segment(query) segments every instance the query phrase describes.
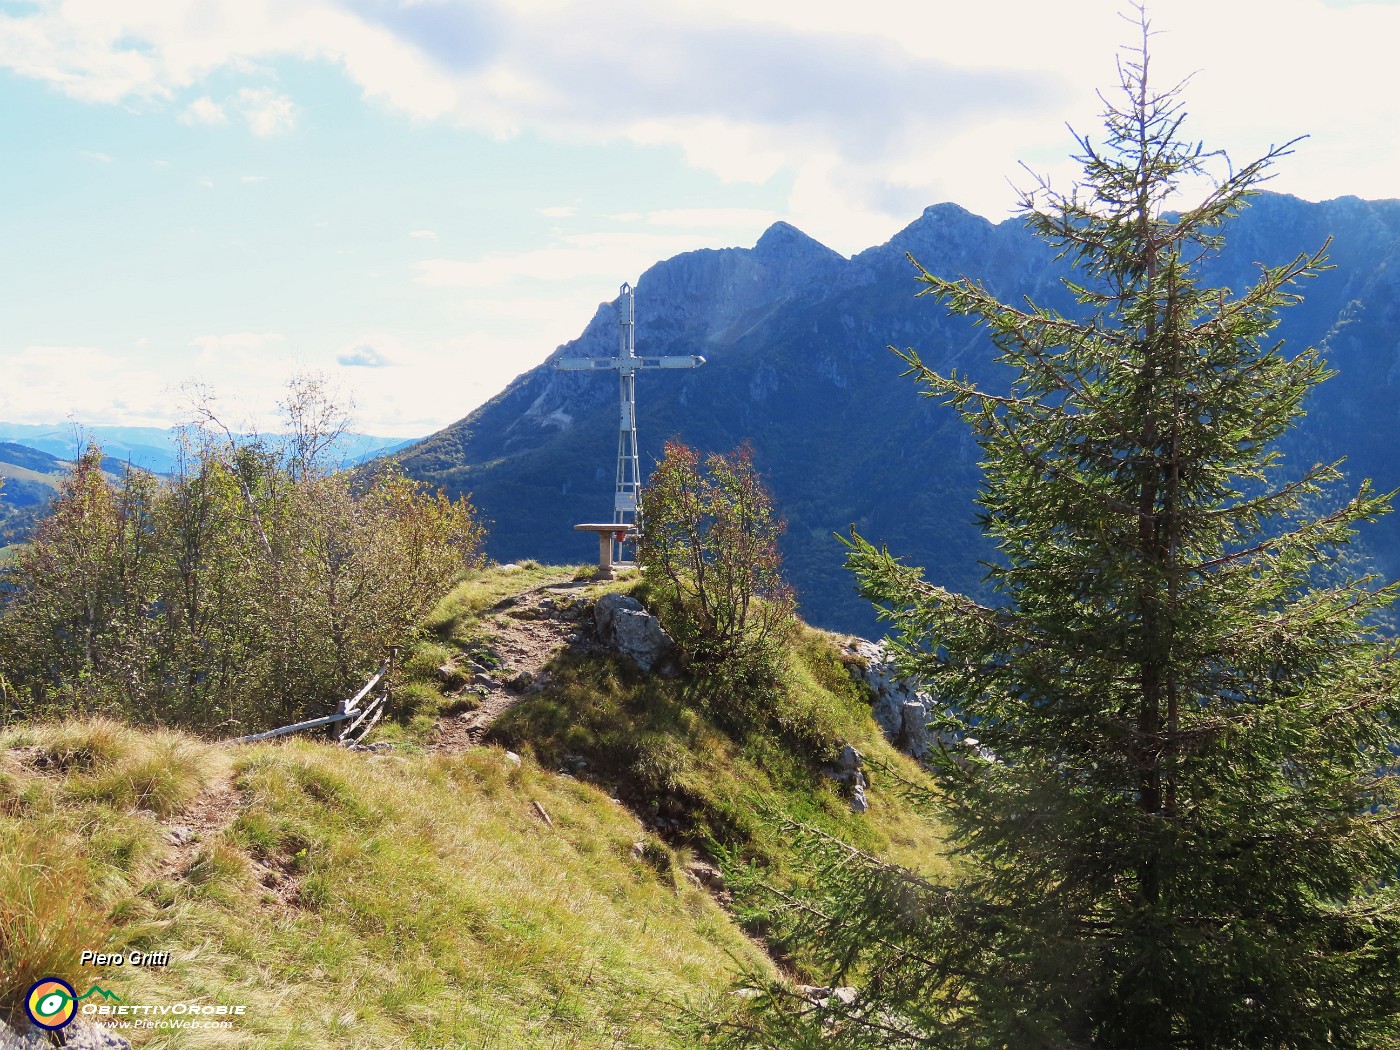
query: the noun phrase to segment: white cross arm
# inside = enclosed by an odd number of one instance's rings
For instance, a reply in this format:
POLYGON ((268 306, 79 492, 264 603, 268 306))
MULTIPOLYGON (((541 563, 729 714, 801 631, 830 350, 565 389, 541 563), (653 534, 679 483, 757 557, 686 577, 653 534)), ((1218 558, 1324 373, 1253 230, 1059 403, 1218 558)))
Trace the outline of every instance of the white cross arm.
POLYGON ((705 358, 701 356, 669 356, 656 358, 639 356, 636 360, 639 368, 693 368, 705 364, 705 358))
POLYGON ((625 358, 569 359, 561 359, 553 363, 554 369, 563 371, 584 370, 595 370, 634 371, 638 369, 662 368, 673 369, 698 367, 706 362, 703 356, 686 356, 642 357, 638 356, 625 358))
POLYGON ((603 358, 601 359, 561 359, 555 362, 553 367, 558 370, 584 370, 607 369, 615 370, 619 368, 619 360, 615 358, 603 358))

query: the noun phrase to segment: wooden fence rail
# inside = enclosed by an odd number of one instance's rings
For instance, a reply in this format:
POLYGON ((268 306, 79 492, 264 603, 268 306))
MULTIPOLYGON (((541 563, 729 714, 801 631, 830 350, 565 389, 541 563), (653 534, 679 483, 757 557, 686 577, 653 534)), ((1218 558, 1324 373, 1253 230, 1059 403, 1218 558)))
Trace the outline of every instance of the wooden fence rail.
POLYGON ((387 678, 392 674, 397 648, 392 647, 378 669, 354 696, 340 702, 335 713, 262 732, 243 736, 229 741, 235 744, 251 743, 321 726, 332 726, 331 735, 340 744, 347 746, 361 742, 385 714, 390 694, 387 678), (375 696, 370 696, 372 690, 382 683, 383 687, 375 696), (337 727, 340 723, 350 721, 349 726, 337 727))

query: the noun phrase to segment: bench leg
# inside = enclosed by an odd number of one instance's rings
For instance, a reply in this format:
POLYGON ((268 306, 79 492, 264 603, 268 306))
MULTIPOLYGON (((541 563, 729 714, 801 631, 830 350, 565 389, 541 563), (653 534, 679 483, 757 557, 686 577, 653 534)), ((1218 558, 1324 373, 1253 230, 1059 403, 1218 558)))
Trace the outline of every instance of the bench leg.
POLYGON ((598 532, 600 544, 599 561, 599 577, 603 579, 614 579, 612 556, 612 533, 598 532))

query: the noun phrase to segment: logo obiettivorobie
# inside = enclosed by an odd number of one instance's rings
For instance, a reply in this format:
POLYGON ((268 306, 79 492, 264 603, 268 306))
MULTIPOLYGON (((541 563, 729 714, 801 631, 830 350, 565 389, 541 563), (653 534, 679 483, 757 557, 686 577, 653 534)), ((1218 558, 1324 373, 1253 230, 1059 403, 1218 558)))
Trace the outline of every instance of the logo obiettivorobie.
POLYGON ((78 1002, 95 994, 107 999, 120 1000, 118 995, 94 985, 80 996, 68 982, 56 977, 45 977, 34 983, 30 988, 25 998, 25 1009, 30 1019, 36 1026, 48 1030, 62 1029, 71 1023, 76 1015, 78 1002))

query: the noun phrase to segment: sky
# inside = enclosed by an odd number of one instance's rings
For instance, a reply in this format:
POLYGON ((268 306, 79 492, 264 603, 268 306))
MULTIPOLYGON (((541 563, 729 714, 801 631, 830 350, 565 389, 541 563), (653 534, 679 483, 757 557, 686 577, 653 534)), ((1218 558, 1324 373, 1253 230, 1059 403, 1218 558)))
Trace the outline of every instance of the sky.
MULTIPOLYGON (((213 394, 227 422, 269 428, 286 380, 300 371, 324 375, 354 407, 361 432, 400 437, 424 436, 464 416, 581 331, 600 304, 656 261, 692 249, 751 246, 772 222, 786 220, 846 256, 887 240, 929 205, 950 200, 994 221, 1006 220, 1034 174, 1067 189, 1074 177, 1071 130, 1094 134, 1121 48, 1136 38, 1120 0, 870 0, 857 4, 806 0, 0 0, 0 421, 167 426, 189 418, 192 383, 213 394)), ((1310 199, 1400 197, 1400 0, 1160 0, 1152 6, 1154 79, 1164 86, 1186 77, 1187 134, 1242 161, 1306 134, 1269 187, 1310 199)))

